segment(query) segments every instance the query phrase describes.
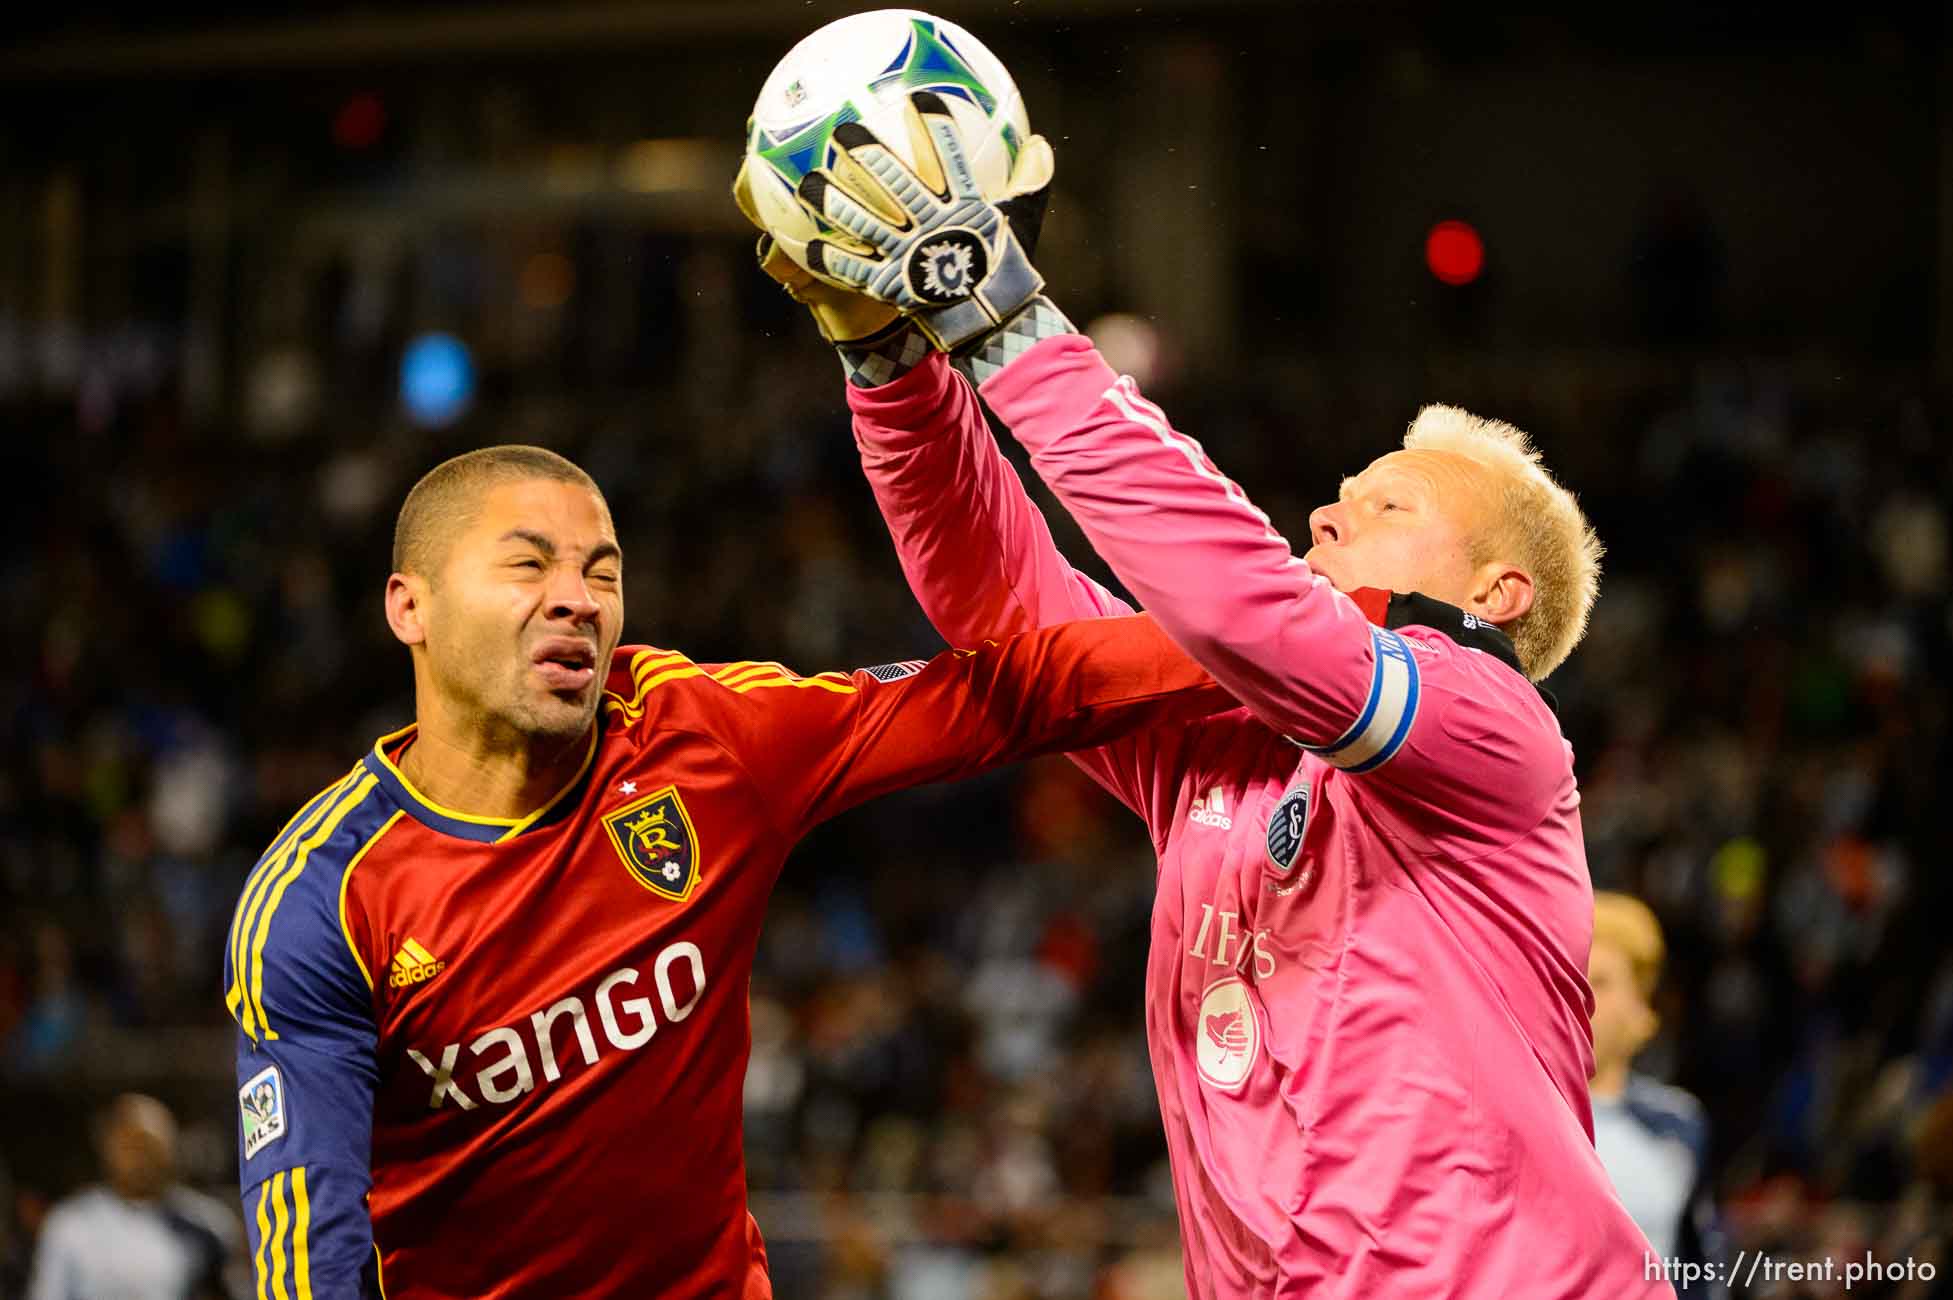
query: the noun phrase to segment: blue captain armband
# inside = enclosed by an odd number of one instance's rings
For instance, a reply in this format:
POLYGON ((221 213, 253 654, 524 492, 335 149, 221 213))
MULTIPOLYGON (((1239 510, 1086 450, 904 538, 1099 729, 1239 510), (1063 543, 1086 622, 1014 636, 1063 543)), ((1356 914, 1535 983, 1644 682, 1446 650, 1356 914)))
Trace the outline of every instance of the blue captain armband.
POLYGON ((1372 627, 1373 673, 1367 696, 1355 722, 1342 736, 1324 746, 1300 745, 1332 765, 1355 774, 1371 771, 1385 764, 1400 750, 1414 724, 1420 696, 1420 669, 1408 642, 1394 631, 1372 627))

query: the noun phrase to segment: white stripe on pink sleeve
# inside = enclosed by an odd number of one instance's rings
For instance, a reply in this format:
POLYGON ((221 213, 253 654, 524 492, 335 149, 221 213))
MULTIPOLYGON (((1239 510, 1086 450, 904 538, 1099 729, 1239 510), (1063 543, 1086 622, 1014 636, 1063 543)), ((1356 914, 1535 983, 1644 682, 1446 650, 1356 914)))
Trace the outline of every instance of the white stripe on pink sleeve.
POLYGON ((1333 744, 1363 714, 1377 666, 1367 617, 1299 559, 1260 509, 1212 464, 1197 441, 1172 427, 1158 407, 1141 396, 1130 378, 1116 377, 1082 336, 1062 336, 1042 341, 984 384, 983 396, 1031 453, 1033 465, 1084 531, 1098 552, 1175 640, 1274 730, 1308 743, 1333 744))
POLYGON ((1197 440, 1173 428, 1162 409, 1139 394, 1134 380, 1129 376, 1122 376, 1102 395, 1131 420, 1155 434, 1163 443, 1183 455, 1196 472, 1220 485, 1228 497, 1253 516, 1270 538, 1281 540, 1266 514, 1253 504, 1236 484, 1218 471, 1197 440))

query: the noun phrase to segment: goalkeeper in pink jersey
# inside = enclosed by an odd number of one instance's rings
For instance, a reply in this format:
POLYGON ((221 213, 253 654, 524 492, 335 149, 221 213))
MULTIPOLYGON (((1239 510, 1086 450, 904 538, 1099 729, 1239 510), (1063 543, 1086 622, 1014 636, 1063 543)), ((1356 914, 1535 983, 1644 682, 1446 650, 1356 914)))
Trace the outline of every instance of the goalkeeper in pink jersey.
POLYGON ((1127 607, 1066 562, 981 418, 977 392, 1029 451, 1033 465, 1109 565, 1173 639, 1242 703, 1234 712, 1150 731, 1073 757, 1147 823, 1160 861, 1146 987, 1148 1039, 1175 1182, 1189 1294, 1202 1300, 1326 1299, 1611 1300, 1674 1294, 1595 1155, 1587 1080, 1593 1058, 1586 967, 1594 913, 1569 747, 1539 681, 1579 640, 1596 590, 1600 547, 1579 509, 1516 429, 1439 406, 1422 411, 1399 449, 1369 464, 1313 515, 1304 556, 1046 300, 1026 247, 1051 158, 1042 140, 1025 143, 1007 201, 992 205, 975 190, 950 116, 929 92, 915 93, 915 138, 934 142, 913 171, 856 123, 839 124, 797 192, 835 236, 800 245, 761 240, 762 264, 806 304, 842 355, 860 454, 911 584, 939 631, 956 645, 1127 607))

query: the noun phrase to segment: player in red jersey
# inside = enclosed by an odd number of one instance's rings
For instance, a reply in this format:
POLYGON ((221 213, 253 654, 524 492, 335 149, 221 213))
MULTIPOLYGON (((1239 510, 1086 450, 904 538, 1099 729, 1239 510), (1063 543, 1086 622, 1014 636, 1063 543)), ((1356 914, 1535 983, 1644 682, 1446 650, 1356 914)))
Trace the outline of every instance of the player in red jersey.
POLYGON ((1229 708, 1229 700, 1144 618, 1093 619, 887 668, 799 677, 774 663, 695 664, 677 652, 618 646, 623 613, 621 556, 602 494, 580 469, 540 448, 491 448, 440 465, 406 499, 385 603, 391 630, 413 650, 417 724, 390 735, 290 821, 246 881, 226 955, 227 1003, 239 1026, 240 1180, 260 1300, 323 1297, 770 1297, 764 1247, 746 1204, 740 1098, 750 1044, 747 985, 766 899, 788 850, 814 824, 883 791, 968 774, 1032 754, 1090 747, 1137 729, 1229 708))

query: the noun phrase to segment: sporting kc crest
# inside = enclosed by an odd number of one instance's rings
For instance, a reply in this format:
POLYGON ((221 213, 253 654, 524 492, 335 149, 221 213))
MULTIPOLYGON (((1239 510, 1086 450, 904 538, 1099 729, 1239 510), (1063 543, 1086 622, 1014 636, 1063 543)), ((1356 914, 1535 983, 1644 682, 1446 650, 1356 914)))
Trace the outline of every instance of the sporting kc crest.
POLYGON ((616 850, 633 877, 652 892, 674 901, 685 901, 699 880, 699 854, 696 833, 675 786, 669 786, 604 816, 604 826, 616 850))
MULTIPOLYGON (((1270 815, 1265 841, 1268 860, 1284 876, 1294 870, 1306 834, 1310 807, 1310 786, 1305 782, 1287 792, 1270 815)), ((1313 879, 1313 869, 1305 865, 1293 878, 1268 882, 1268 891, 1282 897, 1307 887, 1313 879)))

